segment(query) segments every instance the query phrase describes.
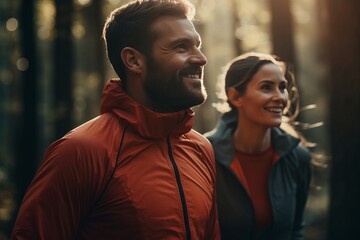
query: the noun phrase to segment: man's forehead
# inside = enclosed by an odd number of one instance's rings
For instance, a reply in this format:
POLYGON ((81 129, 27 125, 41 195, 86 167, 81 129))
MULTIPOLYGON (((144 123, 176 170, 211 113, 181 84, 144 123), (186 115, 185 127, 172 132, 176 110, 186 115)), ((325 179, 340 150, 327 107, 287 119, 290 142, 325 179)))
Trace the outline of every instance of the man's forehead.
POLYGON ((180 38, 197 39, 197 41, 200 41, 200 37, 195 28, 192 22, 186 18, 175 17, 171 16, 162 16, 153 22, 153 23, 150 28, 151 33, 152 33, 155 38, 161 37, 174 38, 180 38))
POLYGON ((196 31, 194 26, 192 22, 189 19, 185 18, 170 16, 160 16, 151 24, 150 29, 151 31, 158 32, 165 32, 170 31, 185 30, 189 30, 196 31))

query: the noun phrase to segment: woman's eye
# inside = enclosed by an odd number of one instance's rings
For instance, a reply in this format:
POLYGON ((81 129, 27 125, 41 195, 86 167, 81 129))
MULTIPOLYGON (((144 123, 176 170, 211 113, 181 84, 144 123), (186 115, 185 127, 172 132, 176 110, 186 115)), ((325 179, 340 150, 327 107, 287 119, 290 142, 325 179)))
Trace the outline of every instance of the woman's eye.
POLYGON ((285 92, 287 88, 287 85, 285 84, 281 84, 279 87, 279 88, 281 92, 285 92))
POLYGON ((261 89, 267 91, 271 90, 271 85, 267 84, 263 85, 262 84, 261 89))

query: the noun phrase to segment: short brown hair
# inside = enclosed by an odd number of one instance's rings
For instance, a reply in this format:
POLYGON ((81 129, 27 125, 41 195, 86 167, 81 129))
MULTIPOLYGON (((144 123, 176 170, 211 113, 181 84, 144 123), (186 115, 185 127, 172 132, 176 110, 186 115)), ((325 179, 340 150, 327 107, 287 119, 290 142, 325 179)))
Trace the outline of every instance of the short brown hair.
POLYGON ((160 16, 177 16, 183 18, 187 18, 192 22, 195 12, 195 10, 192 4, 186 0, 136 0, 114 10, 110 15, 105 24, 103 31, 103 37, 105 41, 107 55, 109 60, 118 76, 126 83, 126 76, 125 67, 120 57, 122 50, 126 47, 132 47, 136 49, 147 56, 149 55, 153 40, 149 30, 152 23, 160 16))

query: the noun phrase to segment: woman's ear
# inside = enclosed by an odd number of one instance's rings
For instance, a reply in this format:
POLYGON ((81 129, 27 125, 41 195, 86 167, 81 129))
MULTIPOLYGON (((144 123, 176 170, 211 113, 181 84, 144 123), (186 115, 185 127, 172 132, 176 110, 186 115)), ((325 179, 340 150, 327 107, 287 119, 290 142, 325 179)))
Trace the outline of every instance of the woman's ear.
POLYGON ((134 73, 140 74, 142 71, 145 65, 145 59, 143 55, 137 50, 133 48, 129 47, 125 47, 122 51, 121 54, 121 58, 126 68, 130 71, 134 73))
POLYGON ((232 105, 234 105, 236 107, 241 107, 242 105, 242 99, 241 95, 236 89, 232 88, 230 88, 227 92, 227 94, 228 98, 232 105))

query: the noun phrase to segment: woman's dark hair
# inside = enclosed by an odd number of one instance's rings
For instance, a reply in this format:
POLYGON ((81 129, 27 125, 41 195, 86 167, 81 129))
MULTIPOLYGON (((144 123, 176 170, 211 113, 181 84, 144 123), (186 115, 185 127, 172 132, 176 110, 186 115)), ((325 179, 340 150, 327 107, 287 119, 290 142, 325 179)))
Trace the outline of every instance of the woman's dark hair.
MULTIPOLYGON (((280 67, 283 71, 288 84, 287 90, 289 95, 289 98, 287 106, 284 112, 284 116, 287 117, 287 121, 291 122, 295 119, 299 112, 299 103, 298 92, 292 67, 284 62, 278 57, 273 55, 253 52, 249 52, 241 55, 233 59, 224 67, 223 74, 220 76, 218 86, 220 90, 218 97, 228 103, 232 109, 234 108, 228 100, 227 95, 227 91, 231 88, 235 88, 242 96, 245 92, 248 84, 256 72, 265 64, 272 63, 280 67)), ((224 105, 219 108, 222 104, 218 104, 217 110, 224 111, 224 105)))
POLYGON ((104 26, 103 33, 103 37, 105 41, 107 55, 109 60, 118 76, 126 83, 126 78, 125 67, 120 56, 122 50, 126 47, 131 47, 136 49, 146 56, 149 56, 153 41, 153 36, 151 35, 150 28, 153 22, 158 18, 162 16, 174 16, 182 18, 187 18, 191 21, 193 19, 195 12, 193 5, 186 0, 136 0, 116 9, 111 13, 104 26))

